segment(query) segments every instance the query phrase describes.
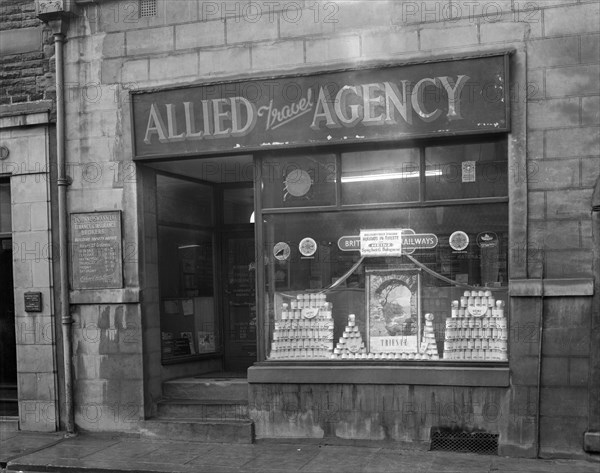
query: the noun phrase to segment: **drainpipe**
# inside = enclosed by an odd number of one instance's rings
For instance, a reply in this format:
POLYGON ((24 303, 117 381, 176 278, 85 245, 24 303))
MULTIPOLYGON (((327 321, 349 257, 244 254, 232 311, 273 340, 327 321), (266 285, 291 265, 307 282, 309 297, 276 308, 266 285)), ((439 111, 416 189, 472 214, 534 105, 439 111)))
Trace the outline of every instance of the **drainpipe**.
POLYGON ((64 364, 65 390, 65 413, 67 434, 72 435, 74 431, 73 395, 72 386, 72 351, 71 328, 73 320, 70 312, 69 291, 67 221, 67 188, 71 182, 66 173, 65 142, 65 114, 64 91, 64 70, 63 47, 66 39, 64 33, 54 33, 56 69, 56 86, 57 118, 56 122, 57 144, 57 160, 58 176, 57 180, 58 192, 59 234, 61 316, 64 364))
POLYGON ((74 421, 72 359, 72 333, 71 328, 73 321, 70 310, 69 295, 68 250, 67 199, 67 188, 72 181, 66 174, 65 139, 65 105, 64 82, 64 57, 63 52, 68 24, 67 18, 62 16, 47 21, 53 32, 55 50, 56 114, 56 134, 58 211, 58 215, 60 286, 60 311, 62 330, 63 362, 64 367, 65 425, 68 436, 74 435, 75 431, 74 421))
POLYGON ((542 269, 540 279, 541 289, 539 317, 539 332, 538 336, 539 340, 538 355, 537 378, 536 407, 536 439, 535 443, 536 447, 536 453, 535 458, 540 458, 540 448, 541 428, 540 424, 541 416, 541 393, 542 371, 542 363, 543 333, 544 293, 544 261, 542 258, 542 269))

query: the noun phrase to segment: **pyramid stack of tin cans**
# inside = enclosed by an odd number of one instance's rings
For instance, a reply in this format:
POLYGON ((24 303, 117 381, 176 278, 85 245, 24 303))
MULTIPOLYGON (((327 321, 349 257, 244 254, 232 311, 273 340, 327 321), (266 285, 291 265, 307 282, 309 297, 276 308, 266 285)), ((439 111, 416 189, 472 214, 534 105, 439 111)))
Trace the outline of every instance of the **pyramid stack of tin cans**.
POLYGON ((334 359, 367 359, 367 354, 366 347, 356 323, 356 318, 355 314, 349 314, 347 324, 344 329, 344 331, 337 344, 333 352, 332 357, 334 359))
POLYGON ((333 333, 334 325, 332 317, 332 304, 327 302, 325 294, 298 294, 296 299, 282 305, 280 319, 275 321, 270 355, 269 359, 327 359, 331 357, 333 346, 333 333))
POLYGON ((439 356, 434 331, 433 322, 434 316, 430 312, 425 315, 425 325, 423 333, 423 338, 421 344, 421 353, 422 359, 433 360, 439 360, 439 356))
POLYGON ((498 361, 507 361, 507 350, 508 330, 503 301, 495 299, 490 291, 466 291, 459 301, 452 301, 451 317, 446 319, 444 350, 443 358, 447 360, 498 361))

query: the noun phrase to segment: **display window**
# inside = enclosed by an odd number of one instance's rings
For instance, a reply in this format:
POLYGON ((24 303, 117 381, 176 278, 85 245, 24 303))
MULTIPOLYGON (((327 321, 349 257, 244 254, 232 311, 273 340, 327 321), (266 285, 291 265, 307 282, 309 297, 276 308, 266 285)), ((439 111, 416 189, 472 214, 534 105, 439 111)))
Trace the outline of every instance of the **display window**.
POLYGON ((365 151, 342 153, 343 168, 341 176, 342 205, 372 203, 415 202, 419 200, 419 181, 420 169, 418 148, 365 151))
POLYGON ((268 156, 261 161, 261 170, 263 189, 263 208, 282 208, 326 206, 336 206, 337 202, 336 186, 337 162, 335 154, 299 154, 289 157, 268 156))
POLYGON ((157 179, 158 254, 160 291, 161 349, 163 362, 174 362, 194 356, 216 352, 220 346, 219 333, 215 317, 216 307, 214 276, 214 252, 213 191, 211 187, 200 183, 158 174, 157 179))
MULTIPOLYGON (((262 239, 265 258, 264 295, 266 358, 270 360, 328 360, 358 362, 362 360, 494 362, 507 362, 508 316, 506 303, 508 280, 508 197, 506 136, 487 139, 396 147, 310 155, 306 153, 286 156, 276 173, 262 175, 262 239), (296 176, 306 188, 302 199, 291 205, 285 190, 296 176), (326 177, 318 178, 320 169, 327 169, 326 177)), ((267 170, 266 162, 275 162, 276 156, 261 156, 261 169, 267 170)))

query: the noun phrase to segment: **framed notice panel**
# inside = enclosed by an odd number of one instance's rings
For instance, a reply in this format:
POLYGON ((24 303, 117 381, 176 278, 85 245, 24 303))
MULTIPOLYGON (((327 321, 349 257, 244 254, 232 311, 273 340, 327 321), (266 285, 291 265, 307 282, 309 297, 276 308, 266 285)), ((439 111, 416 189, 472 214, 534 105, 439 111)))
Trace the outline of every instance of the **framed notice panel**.
POLYGON ((383 270, 367 268, 366 277, 368 349, 370 353, 417 353, 420 341, 421 323, 421 298, 420 294, 421 276, 419 269, 409 268, 387 269, 383 270))
POLYGON ((70 214, 71 257, 72 281, 73 289, 96 289, 123 288, 122 259, 122 238, 121 211, 107 211, 105 212, 75 213, 70 214))

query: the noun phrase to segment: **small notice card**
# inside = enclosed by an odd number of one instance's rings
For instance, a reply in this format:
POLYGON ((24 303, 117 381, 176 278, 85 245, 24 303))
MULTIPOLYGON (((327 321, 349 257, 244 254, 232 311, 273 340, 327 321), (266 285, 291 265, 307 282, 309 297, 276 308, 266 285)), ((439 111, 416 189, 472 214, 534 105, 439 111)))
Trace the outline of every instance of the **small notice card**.
POLYGON ((360 250, 361 256, 400 256, 402 253, 402 229, 377 229, 375 230, 360 230, 360 250))

